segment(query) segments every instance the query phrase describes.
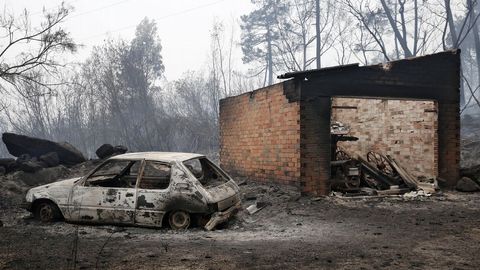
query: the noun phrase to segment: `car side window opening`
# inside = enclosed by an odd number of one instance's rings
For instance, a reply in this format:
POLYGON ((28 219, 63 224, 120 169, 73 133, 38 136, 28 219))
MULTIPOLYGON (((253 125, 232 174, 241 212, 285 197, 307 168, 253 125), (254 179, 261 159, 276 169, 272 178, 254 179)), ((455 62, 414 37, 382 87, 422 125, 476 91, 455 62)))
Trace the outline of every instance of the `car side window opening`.
POLYGON ((141 179, 139 184, 139 188, 146 189, 167 189, 170 183, 171 171, 170 165, 164 163, 152 161, 146 161, 141 179))
POLYGON ((110 187, 133 188, 135 187, 139 169, 140 165, 140 161, 122 160, 111 160, 106 163, 100 166, 100 168, 87 178, 85 185, 87 186, 110 187))
POLYGON ((218 169, 217 169, 215 165, 206 158, 196 158, 188 160, 183 162, 184 164, 203 186, 216 186, 224 183, 229 180, 227 176, 222 172, 218 169))

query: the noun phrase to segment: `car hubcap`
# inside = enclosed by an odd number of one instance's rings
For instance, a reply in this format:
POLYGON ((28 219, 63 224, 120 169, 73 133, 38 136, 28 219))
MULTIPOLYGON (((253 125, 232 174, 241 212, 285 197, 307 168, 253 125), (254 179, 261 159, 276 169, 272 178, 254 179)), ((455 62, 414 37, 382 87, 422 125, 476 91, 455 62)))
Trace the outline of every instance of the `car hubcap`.
POLYGON ((49 221, 51 220, 53 216, 53 212, 52 208, 48 205, 42 205, 40 211, 40 217, 42 221, 49 221))
POLYGON ((188 226, 190 222, 190 218, 188 214, 182 211, 178 211, 173 214, 171 219, 172 223, 172 227, 173 227, 176 229, 186 229, 188 226))

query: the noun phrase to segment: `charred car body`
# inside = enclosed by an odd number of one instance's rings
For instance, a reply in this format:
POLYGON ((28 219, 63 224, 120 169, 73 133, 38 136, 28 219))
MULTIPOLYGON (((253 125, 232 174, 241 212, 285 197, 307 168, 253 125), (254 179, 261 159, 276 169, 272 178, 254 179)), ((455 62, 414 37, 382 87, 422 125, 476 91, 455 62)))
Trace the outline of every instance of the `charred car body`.
POLYGON ((130 153, 111 157, 85 176, 61 181, 33 188, 26 193, 26 208, 34 213, 35 217, 43 221, 49 221, 62 218, 68 221, 134 225, 161 227, 168 224, 175 229, 186 229, 195 221, 210 231, 218 224, 228 220, 240 207, 240 196, 238 187, 231 177, 203 155, 184 153, 145 152, 141 153, 130 153))

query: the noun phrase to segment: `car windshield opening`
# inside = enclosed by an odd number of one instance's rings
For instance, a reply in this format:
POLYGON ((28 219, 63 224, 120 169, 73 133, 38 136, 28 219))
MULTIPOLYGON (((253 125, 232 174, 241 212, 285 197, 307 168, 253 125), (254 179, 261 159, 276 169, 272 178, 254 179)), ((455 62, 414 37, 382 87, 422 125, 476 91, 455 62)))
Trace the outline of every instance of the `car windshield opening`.
POLYGON ((88 178, 85 185, 88 186, 111 187, 115 187, 134 188, 136 184, 140 162, 141 161, 121 160, 111 160, 101 165, 92 175, 91 174, 88 178))

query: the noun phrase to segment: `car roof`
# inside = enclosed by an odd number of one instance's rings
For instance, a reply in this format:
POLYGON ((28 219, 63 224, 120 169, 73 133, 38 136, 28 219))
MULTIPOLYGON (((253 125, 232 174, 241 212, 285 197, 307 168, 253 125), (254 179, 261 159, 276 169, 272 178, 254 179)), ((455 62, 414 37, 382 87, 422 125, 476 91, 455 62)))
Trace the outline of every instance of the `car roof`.
POLYGON ((150 160, 167 162, 176 161, 183 161, 188 160, 193 158, 204 157, 204 155, 200 154, 192 153, 170 152, 135 152, 131 153, 128 153, 114 156, 108 159, 121 160, 143 160, 141 159, 150 160))

